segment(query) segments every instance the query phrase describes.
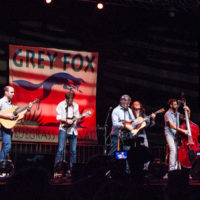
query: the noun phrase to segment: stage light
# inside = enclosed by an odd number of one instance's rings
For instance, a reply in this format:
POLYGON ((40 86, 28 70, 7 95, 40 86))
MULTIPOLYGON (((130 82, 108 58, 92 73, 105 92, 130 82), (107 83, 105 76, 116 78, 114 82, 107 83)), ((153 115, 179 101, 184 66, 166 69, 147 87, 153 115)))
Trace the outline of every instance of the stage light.
POLYGON ((51 0, 45 0, 46 3, 49 4, 53 1, 51 0))
POLYGON ((98 2, 97 4, 97 8, 100 10, 104 8, 104 4, 102 2, 98 2))

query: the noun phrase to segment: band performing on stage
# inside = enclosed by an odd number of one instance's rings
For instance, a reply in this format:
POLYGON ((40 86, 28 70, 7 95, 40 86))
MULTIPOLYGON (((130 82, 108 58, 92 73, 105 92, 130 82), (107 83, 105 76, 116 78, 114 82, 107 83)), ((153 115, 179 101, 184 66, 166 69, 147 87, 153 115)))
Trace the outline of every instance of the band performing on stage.
MULTIPOLYGON (((129 166, 137 162, 138 157, 131 157, 132 153, 133 152, 141 147, 146 150, 140 152, 140 159, 145 156, 145 152, 149 150, 148 135, 147 131, 149 126, 150 127, 156 126, 156 115, 165 112, 164 107, 147 116, 143 105, 137 100, 132 101, 131 97, 125 94, 120 97, 119 105, 113 109, 111 117, 112 121, 111 140, 111 144, 109 148, 108 156, 112 158, 126 159, 126 163, 124 167, 124 172, 128 174, 135 173, 130 170, 135 168, 129 166)), ((189 120, 191 112, 189 107, 186 104, 185 98, 183 96, 181 100, 173 99, 169 99, 168 104, 168 109, 164 115, 164 132, 169 151, 168 162, 168 172, 175 170, 180 169, 182 167, 190 168, 196 157, 196 153, 199 149, 198 141, 199 133, 198 126, 193 123, 189 120), (186 114, 181 114, 178 110, 181 106, 186 114), (186 121, 180 126, 180 120, 186 121), (182 140, 182 146, 178 145, 182 140)), ((71 177, 71 173, 73 169, 73 165, 77 162, 77 147, 78 131, 77 129, 79 121, 85 117, 91 115, 90 111, 80 115, 79 110, 79 105, 74 102, 75 92, 72 90, 65 94, 65 99, 58 104, 56 109, 57 115, 56 119, 60 122, 58 137, 58 147, 55 159, 55 167, 54 165, 55 174, 64 173, 71 177), (66 141, 69 140, 69 153, 70 157, 66 160, 66 141), (69 164, 65 161, 69 160, 69 164), (65 169, 63 172, 63 165, 65 169)), ((8 158, 8 154, 11 149, 11 140, 13 132, 13 127, 23 118, 27 111, 29 112, 33 104, 37 102, 36 100, 25 107, 21 109, 13 105, 11 101, 14 95, 14 88, 11 86, 6 86, 4 90, 4 97, 0 99, 0 118, 2 143, 0 155, 0 161, 5 162, 8 158)), ((152 157, 148 157, 147 159, 143 159, 142 168, 143 171, 148 171, 150 161, 152 161, 152 157)), ((168 179, 168 173, 165 173, 164 179, 168 179)))
POLYGON ((5 200, 176 200, 199 200, 200 196, 200 80, 200 0, 48 0, 24 1, 5 0, 0 5, 0 157, 0 199, 5 200))

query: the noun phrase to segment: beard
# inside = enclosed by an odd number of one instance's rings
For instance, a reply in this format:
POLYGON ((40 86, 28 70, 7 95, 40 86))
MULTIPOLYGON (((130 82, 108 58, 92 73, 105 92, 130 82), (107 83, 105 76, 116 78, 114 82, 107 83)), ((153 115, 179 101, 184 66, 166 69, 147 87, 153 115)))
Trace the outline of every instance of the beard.
POLYGON ((178 109, 179 108, 172 108, 173 112, 176 113, 178 109))

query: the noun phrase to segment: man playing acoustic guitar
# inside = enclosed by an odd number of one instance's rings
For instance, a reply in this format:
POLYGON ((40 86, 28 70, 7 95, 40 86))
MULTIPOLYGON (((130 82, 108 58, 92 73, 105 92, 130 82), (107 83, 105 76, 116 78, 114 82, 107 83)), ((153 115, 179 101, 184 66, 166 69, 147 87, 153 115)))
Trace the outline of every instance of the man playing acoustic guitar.
MULTIPOLYGON (((13 121, 18 119, 18 114, 14 114, 13 112, 9 112, 9 109, 13 108, 14 106, 14 104, 12 104, 12 100, 14 95, 14 88, 10 86, 5 86, 4 89, 4 97, 0 99, 0 117, 2 122, 2 119, 8 120, 12 120, 13 121), (7 111, 8 109, 8 112, 5 111, 7 111)), ((11 143, 12 135, 13 131, 12 128, 8 128, 3 126, 1 121, 1 127, 0 131, 2 138, 2 146, 0 154, 0 161, 5 160, 7 156, 11 149, 11 143)), ((30 109, 32 106, 31 102, 24 111, 23 114, 24 114, 28 111, 30 111, 30 109)))
POLYGON ((135 120, 135 118, 130 108, 131 98, 129 95, 125 94, 121 96, 120 100, 120 104, 116 107, 114 109, 112 113, 112 122, 111 141, 111 146, 108 155, 112 156, 117 151, 126 151, 130 149, 130 147, 129 145, 125 145, 124 142, 123 138, 125 138, 125 132, 128 135, 133 128, 132 124, 127 124, 124 122, 131 122, 135 120))

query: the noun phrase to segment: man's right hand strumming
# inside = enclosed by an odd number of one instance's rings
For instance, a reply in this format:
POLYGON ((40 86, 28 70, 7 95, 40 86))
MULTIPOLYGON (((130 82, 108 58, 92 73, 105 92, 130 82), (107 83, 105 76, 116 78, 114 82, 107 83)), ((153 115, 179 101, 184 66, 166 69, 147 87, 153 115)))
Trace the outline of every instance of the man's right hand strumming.
POLYGON ((127 124, 125 127, 127 130, 132 131, 134 129, 132 125, 131 124, 127 124))
POLYGON ((66 123, 69 125, 72 125, 74 121, 73 119, 66 119, 66 123))
POLYGON ((18 115, 11 114, 7 114, 7 118, 11 120, 16 120, 18 117, 18 115))

